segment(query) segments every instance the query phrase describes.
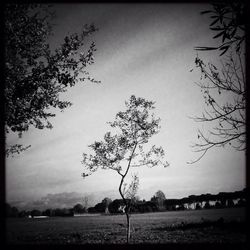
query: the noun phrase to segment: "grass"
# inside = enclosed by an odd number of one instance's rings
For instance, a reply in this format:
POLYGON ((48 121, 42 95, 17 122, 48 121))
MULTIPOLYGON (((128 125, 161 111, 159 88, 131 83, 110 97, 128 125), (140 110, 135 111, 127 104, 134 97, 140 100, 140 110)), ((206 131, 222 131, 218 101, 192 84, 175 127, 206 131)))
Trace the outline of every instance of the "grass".
POLYGON ((168 225, 168 226, 161 228, 163 227, 158 228, 159 230, 168 231, 184 230, 184 231, 192 229, 200 229, 207 228, 209 227, 214 229, 215 228, 221 229, 229 231, 242 232, 246 232, 246 222, 244 221, 231 221, 225 222, 223 218, 221 216, 221 218, 215 221, 203 220, 201 222, 195 223, 186 223, 182 222, 181 224, 172 225, 168 225))
MULTIPOLYGON (((233 208, 231 209, 218 209, 191 211, 166 212, 137 214, 132 214, 131 221, 132 237, 131 242, 136 244, 145 243, 202 243, 206 242, 213 243, 222 242, 231 243, 246 242, 245 227, 245 210, 242 208, 233 208)), ((122 244, 126 243, 126 219, 124 215, 104 216, 96 215, 98 216, 74 217, 60 218, 60 217, 37 219, 32 219, 24 218, 7 220, 7 243, 22 244, 83 244, 87 243, 94 244, 122 244)))

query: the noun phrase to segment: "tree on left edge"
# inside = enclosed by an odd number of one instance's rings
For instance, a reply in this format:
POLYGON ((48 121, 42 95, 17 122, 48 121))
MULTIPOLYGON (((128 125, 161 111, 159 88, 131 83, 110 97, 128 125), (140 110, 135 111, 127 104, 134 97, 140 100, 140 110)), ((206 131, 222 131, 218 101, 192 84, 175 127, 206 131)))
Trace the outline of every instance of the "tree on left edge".
MULTIPOLYGON (((5 118, 5 133, 13 132, 18 133, 19 137, 32 126, 39 129, 52 128, 49 118, 56 116, 51 111, 51 107, 62 111, 73 104, 69 101, 64 101, 59 98, 61 93, 66 92, 68 87, 73 87, 77 82, 87 80, 96 83, 100 83, 89 75, 85 68, 89 65, 94 63, 94 59, 93 55, 96 50, 94 41, 87 47, 86 39, 98 29, 92 24, 83 26, 81 33, 74 33, 65 37, 62 44, 52 51, 48 42, 48 38, 52 35, 52 26, 51 21, 54 15, 51 5, 37 4, 6 4, 5 9, 5 28, 4 32, 5 50, 5 86, 4 90, 5 118)), ((24 146, 20 144, 6 146, 6 156, 26 150, 29 146, 24 146)))

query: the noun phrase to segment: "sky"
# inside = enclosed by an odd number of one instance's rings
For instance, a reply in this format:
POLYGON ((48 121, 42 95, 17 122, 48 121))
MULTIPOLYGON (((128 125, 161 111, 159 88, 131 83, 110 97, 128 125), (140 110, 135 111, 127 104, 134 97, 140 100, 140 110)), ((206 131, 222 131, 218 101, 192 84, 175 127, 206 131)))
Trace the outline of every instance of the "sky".
MULTIPOLYGON (((52 49, 61 43, 65 35, 80 31, 84 24, 93 22, 98 29, 88 40, 96 43, 95 63, 87 68, 93 78, 102 82, 99 84, 83 82, 68 90, 61 98, 73 102, 72 106, 63 112, 56 111, 56 117, 51 119, 53 129, 39 130, 32 128, 20 138, 13 134, 8 135, 7 144, 19 143, 31 146, 30 150, 6 159, 6 194, 8 202, 23 202, 44 201, 45 197, 69 197, 73 194, 80 197, 90 195, 94 203, 105 197, 119 198, 118 188, 120 176, 112 171, 101 170, 84 179, 80 176, 84 169, 81 163, 83 152, 89 153, 88 145, 103 138, 104 134, 111 129, 106 122, 114 120, 116 112, 125 109, 125 102, 132 94, 155 102, 155 115, 161 118, 161 131, 148 143, 163 147, 170 166, 166 168, 160 167, 136 169, 140 179, 138 195, 143 199, 150 199, 156 191, 162 190, 168 198, 179 198, 194 194, 226 192, 240 190, 245 187, 245 152, 238 152, 228 147, 211 149, 199 162, 190 165, 186 163, 200 156, 193 152, 190 146, 197 141, 197 130, 206 127, 189 118, 201 114, 205 106, 200 89, 194 84, 201 78, 195 67, 194 61, 198 51, 193 50, 195 46, 211 46, 217 44, 209 28, 209 18, 199 13, 210 8, 205 4, 60 4, 53 7, 56 12, 53 31, 54 35, 49 39, 52 49)), ((198 52, 201 58, 216 64, 219 60, 217 52, 198 52)))

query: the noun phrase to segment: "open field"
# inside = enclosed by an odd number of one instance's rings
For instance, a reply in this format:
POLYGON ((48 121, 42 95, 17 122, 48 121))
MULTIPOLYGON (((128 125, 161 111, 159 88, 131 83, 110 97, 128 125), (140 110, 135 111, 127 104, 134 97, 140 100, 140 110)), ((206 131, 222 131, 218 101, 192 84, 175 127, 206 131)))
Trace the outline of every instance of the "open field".
MULTIPOLYGON (((132 237, 131 242, 136 244, 141 243, 203 243, 207 242, 216 243, 242 243, 246 241, 246 237, 244 229, 245 212, 245 208, 228 208, 226 209, 217 209, 189 211, 178 211, 138 214, 133 214, 131 219, 132 225, 132 237)), ((124 215, 114 215, 110 216, 96 215, 97 216, 69 217, 61 218, 61 217, 34 219, 23 218, 17 219, 8 219, 6 223, 6 229, 7 243, 22 244, 85 244, 83 243, 116 244, 125 243, 126 239, 126 220, 124 215)))

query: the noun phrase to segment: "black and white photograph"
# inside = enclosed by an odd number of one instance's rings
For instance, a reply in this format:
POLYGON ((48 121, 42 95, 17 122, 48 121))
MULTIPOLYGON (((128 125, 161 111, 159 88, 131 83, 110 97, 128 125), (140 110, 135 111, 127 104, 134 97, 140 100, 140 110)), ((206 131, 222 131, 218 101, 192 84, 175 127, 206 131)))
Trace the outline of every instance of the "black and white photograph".
POLYGON ((6 243, 10 245, 99 245, 186 244, 245 244, 247 240, 246 231, 246 208, 248 191, 246 175, 246 7, 241 1, 208 3, 78 3, 5 3, 4 14, 4 81, 5 191, 6 243))

